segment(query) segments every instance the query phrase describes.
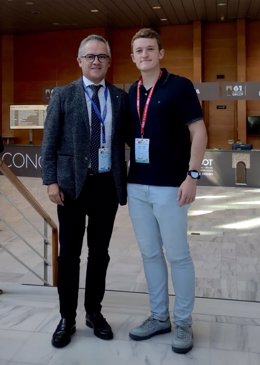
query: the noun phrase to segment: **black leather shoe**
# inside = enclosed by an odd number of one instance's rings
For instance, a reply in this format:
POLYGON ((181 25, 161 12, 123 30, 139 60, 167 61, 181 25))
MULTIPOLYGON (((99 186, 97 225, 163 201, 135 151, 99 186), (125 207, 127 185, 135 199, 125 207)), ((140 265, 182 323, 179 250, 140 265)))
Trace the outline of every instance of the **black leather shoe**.
POLYGON ((76 329, 76 325, 74 320, 74 322, 68 321, 64 318, 62 318, 59 323, 52 337, 52 344, 54 347, 61 348, 66 346, 70 343, 71 339, 71 336, 75 333, 76 329))
POLYGON ((93 328, 95 336, 104 340, 109 340, 113 338, 113 334, 112 330, 110 326, 107 322, 106 320, 101 313, 95 313, 93 314, 86 314, 86 325, 91 328, 93 328))

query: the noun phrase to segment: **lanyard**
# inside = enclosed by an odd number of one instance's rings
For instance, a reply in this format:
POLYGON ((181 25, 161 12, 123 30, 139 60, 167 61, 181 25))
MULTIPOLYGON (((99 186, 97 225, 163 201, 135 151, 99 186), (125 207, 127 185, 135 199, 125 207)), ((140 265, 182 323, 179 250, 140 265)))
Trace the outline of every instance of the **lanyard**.
POLYGON ((141 125, 141 136, 143 139, 145 124, 146 124, 148 111, 149 106, 154 90, 155 86, 162 74, 162 72, 161 70, 157 80, 151 89, 149 93, 145 104, 143 114, 142 119, 141 121, 140 112, 140 88, 143 83, 142 77, 138 82, 137 91, 137 110, 141 125))
POLYGON ((84 91, 90 101, 99 120, 101 125, 102 133, 102 143, 104 144, 106 143, 105 128, 105 120, 107 113, 107 106, 108 92, 108 88, 109 87, 105 86, 104 96, 105 94, 105 104, 102 115, 99 109, 96 104, 92 99, 86 86, 84 84, 84 91))

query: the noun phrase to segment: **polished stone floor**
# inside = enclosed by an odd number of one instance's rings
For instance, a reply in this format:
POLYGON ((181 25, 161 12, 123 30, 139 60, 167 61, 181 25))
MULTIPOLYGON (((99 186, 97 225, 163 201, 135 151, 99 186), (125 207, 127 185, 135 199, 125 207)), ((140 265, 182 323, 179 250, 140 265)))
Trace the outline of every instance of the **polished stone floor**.
MULTIPOLYGON (((83 292, 81 288, 77 324, 77 332, 68 348, 58 350, 53 348, 50 343, 51 334, 55 328, 59 318, 56 289, 51 287, 43 287, 40 280, 2 249, 0 247, 0 287, 4 292, 0 297, 0 365, 36 364, 46 365, 107 364, 166 365, 170 364, 183 365, 189 364, 208 365, 227 364, 260 365, 260 238, 260 189, 241 187, 199 187, 196 201, 191 207, 189 214, 189 240, 196 271, 196 302, 193 319, 194 323, 194 348, 188 355, 176 355, 171 350, 171 334, 162 335, 143 342, 135 342, 129 339, 128 334, 130 329, 144 319, 149 313, 147 291, 140 257, 133 234, 126 207, 121 207, 118 213, 110 249, 111 258, 107 278, 107 290, 104 302, 104 313, 114 329, 115 339, 112 341, 103 341, 94 337, 91 330, 84 326, 83 292)), ((0 176, 0 244, 15 254, 32 269, 41 275, 43 270, 42 260, 24 244, 22 237, 26 236, 27 241, 42 253, 42 239, 34 230, 43 228, 43 223, 30 208, 28 204, 10 185, 4 176, 0 176), (25 218, 35 226, 30 225, 25 218)), ((56 222, 55 206, 48 201, 45 189, 38 178, 20 178, 26 187, 41 203, 56 222)), ((87 252, 85 243, 82 255, 82 265, 80 287, 84 287, 84 277, 87 252)), ((174 303, 174 293, 169 282, 170 302, 174 303)))
POLYGON ((0 297, 0 365, 8 365, 110 365, 229 365, 260 365, 260 303, 197 298, 193 317, 194 343, 193 351, 185 355, 179 355, 172 352, 171 347, 171 333, 157 336, 149 340, 136 342, 129 339, 128 334, 129 330, 147 317, 149 313, 147 295, 127 292, 113 291, 108 291, 105 296, 103 310, 105 317, 109 320, 114 332, 114 341, 104 341, 94 337, 92 330, 84 325, 83 292, 80 289, 79 308, 77 322, 77 330, 70 345, 62 349, 54 349, 50 343, 51 335, 59 319, 56 290, 50 287, 27 286, 10 283, 0 283, 5 292, 0 297))

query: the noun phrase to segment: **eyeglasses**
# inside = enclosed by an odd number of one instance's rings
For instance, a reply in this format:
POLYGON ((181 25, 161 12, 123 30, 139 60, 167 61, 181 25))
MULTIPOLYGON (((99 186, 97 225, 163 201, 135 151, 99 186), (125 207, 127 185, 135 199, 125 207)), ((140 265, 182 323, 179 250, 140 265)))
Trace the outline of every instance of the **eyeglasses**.
POLYGON ((92 54, 86 54, 88 55, 81 56, 81 58, 85 58, 88 63, 90 63, 94 62, 95 58, 97 58, 100 63, 105 63, 110 57, 108 55, 104 54, 96 54, 98 55, 92 54))

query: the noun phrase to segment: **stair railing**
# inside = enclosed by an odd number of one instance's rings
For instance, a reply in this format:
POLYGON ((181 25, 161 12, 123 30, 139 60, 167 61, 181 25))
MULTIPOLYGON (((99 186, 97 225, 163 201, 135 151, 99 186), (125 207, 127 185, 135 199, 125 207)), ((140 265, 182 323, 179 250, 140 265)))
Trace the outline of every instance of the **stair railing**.
MULTIPOLYGON (((44 273, 42 277, 21 260, 21 259, 12 252, 4 245, 0 243, 0 247, 4 250, 10 255, 17 261, 31 272, 42 281, 43 281, 44 285, 50 285, 48 278, 48 266, 50 266, 48 259, 48 246, 51 246, 52 268, 52 285, 57 287, 57 268, 58 246, 58 232, 57 227, 55 223, 31 193, 25 186, 10 169, 4 162, 0 157, 0 170, 2 173, 29 203, 38 214, 43 218, 44 222, 44 233, 42 234, 37 227, 30 222, 20 210, 16 206, 16 209, 20 212, 30 225, 31 225, 40 233, 43 238, 44 250, 44 254, 42 255, 37 252, 34 247, 27 242, 14 228, 14 227, 1 218, 1 219, 15 235, 19 237, 24 243, 38 255, 42 258, 44 265, 44 273), (50 226, 52 231, 51 242, 49 242, 48 235, 48 226, 50 226)), ((13 205, 9 198, 5 197, 9 202, 13 205)))

